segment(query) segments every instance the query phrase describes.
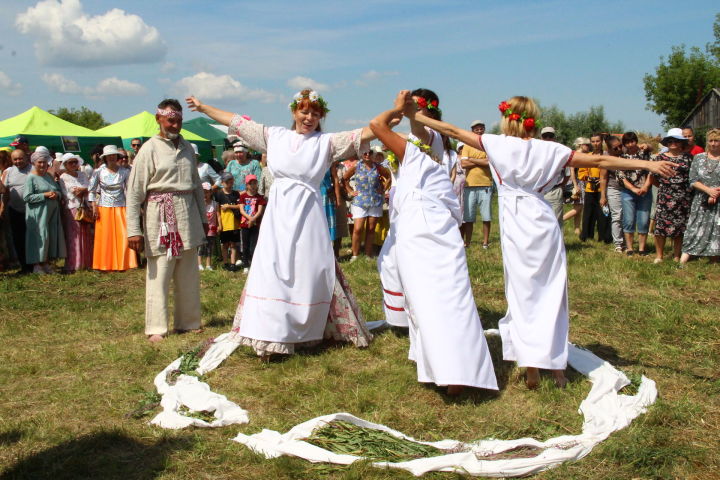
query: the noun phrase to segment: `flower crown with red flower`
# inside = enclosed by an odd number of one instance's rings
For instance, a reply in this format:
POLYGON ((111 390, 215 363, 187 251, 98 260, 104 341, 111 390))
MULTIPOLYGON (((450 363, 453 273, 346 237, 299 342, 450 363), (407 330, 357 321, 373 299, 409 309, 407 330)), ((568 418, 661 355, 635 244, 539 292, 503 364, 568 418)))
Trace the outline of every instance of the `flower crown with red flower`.
POLYGON ((535 128, 540 128, 540 122, 533 117, 526 116, 526 113, 519 114, 513 111, 510 105, 506 101, 502 101, 498 107, 503 116, 508 118, 510 120, 520 121, 523 125, 526 131, 530 131, 535 128))
POLYGON ((438 100, 433 100, 429 102, 423 97, 417 97, 415 100, 416 105, 421 109, 427 108, 429 110, 435 110, 441 113, 441 111, 438 106, 439 104, 438 100))

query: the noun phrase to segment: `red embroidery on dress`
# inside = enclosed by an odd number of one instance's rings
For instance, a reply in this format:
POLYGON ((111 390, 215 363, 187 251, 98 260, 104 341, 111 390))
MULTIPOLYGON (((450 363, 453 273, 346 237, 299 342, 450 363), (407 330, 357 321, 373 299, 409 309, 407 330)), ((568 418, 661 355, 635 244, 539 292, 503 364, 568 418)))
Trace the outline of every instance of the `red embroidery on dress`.
POLYGON ((385 307, 391 310, 396 311, 405 311, 405 309, 403 308, 395 307, 391 306, 386 303, 385 302, 385 307))
POLYGON ((564 164, 564 168, 567 168, 570 164, 574 156, 575 152, 576 151, 571 151, 570 155, 565 165, 564 164))
POLYGON ((399 292, 394 292, 383 288, 383 291, 388 294, 390 295, 397 296, 404 296, 403 293, 399 292))

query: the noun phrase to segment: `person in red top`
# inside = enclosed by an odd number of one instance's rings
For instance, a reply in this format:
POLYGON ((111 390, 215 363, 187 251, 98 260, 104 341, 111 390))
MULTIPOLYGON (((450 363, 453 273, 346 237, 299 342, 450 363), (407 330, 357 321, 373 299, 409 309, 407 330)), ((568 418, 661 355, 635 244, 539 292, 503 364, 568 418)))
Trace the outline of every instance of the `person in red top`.
POLYGON ((263 196, 258 193, 258 183, 256 175, 248 174, 245 178, 246 191, 240 194, 239 203, 241 207, 240 211, 241 217, 240 222, 241 232, 242 258, 244 266, 244 273, 248 273, 257 242, 259 234, 260 223, 264 208, 267 202, 263 196))
POLYGON ((694 130, 690 127, 684 127, 682 130, 682 135, 688 139, 688 153, 692 156, 694 156, 705 151, 704 149, 695 143, 694 130))

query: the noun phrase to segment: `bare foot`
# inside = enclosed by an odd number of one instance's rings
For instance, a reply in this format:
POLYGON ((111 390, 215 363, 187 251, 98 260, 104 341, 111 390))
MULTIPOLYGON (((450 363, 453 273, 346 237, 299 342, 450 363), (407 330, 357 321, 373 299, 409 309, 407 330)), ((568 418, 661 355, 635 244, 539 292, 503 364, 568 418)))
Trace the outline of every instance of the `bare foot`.
POLYGON ((533 390, 537 388, 539 384, 540 376, 539 369, 534 367, 526 367, 526 384, 529 390, 533 390))
POLYGON ((562 389, 566 387, 567 381, 567 379, 564 374, 564 370, 553 370, 552 373, 554 381, 557 387, 562 389))
POLYGON ((457 396, 461 394, 464 390, 465 386, 463 385, 448 385, 447 390, 447 395, 452 396, 457 396))
POLYGON ((151 343, 158 343, 164 340, 164 337, 161 335, 156 334, 154 335, 149 335, 148 337, 148 341, 151 343))

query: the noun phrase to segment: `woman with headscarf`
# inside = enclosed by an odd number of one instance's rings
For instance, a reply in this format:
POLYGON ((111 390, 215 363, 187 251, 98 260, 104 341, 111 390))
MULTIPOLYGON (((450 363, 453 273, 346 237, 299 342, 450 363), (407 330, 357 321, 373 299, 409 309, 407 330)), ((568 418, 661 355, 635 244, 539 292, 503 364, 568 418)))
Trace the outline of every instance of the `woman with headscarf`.
POLYGON ((64 270, 70 272, 91 268, 93 256, 93 234, 92 223, 86 220, 76 220, 77 212, 87 207, 87 202, 89 179, 81 168, 84 162, 81 157, 67 152, 60 160, 64 171, 60 176, 60 187, 66 201, 63 211, 65 238, 67 250, 67 257, 64 270))
POLYGON ((59 186, 48 172, 50 156, 45 149, 31 154, 31 162, 33 167, 26 181, 23 198, 26 203, 26 232, 25 251, 27 263, 32 264, 34 273, 52 273, 52 268, 48 261, 56 258, 65 258, 66 251, 60 211, 61 190, 59 186))

